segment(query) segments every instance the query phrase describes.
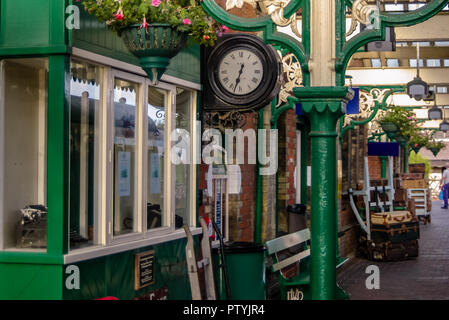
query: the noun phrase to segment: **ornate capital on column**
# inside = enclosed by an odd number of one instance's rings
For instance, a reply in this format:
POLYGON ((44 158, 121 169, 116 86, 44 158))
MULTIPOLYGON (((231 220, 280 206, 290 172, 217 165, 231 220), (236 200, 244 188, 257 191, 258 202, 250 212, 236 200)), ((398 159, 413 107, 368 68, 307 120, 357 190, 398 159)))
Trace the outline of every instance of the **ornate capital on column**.
POLYGON ((303 112, 308 114, 314 111, 321 113, 329 110, 331 113, 335 113, 335 115, 340 116, 345 113, 345 104, 354 97, 354 91, 348 87, 341 86, 339 87, 301 87, 293 89, 293 93, 302 105, 303 112))

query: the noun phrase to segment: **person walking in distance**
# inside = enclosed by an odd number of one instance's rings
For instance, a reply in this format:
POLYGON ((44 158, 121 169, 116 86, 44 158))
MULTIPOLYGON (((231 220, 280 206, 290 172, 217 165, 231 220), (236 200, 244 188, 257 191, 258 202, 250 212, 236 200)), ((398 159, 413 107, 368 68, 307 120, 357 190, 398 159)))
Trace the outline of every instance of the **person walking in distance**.
MULTIPOLYGON (((441 181, 440 183, 441 189, 443 192, 443 199, 444 203, 443 207, 440 208, 444 209, 448 209, 449 188, 449 169, 445 169, 443 172, 441 181)), ((449 162, 446 166, 446 168, 449 168, 449 162)))

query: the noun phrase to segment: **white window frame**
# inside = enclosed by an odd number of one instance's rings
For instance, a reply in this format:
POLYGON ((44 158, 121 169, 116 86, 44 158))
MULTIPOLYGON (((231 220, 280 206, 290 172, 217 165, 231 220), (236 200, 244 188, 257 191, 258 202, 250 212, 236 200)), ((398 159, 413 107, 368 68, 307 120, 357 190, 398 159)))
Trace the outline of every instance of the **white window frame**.
MULTIPOLYGON (((148 89, 151 85, 144 71, 139 67, 73 47, 72 59, 95 64, 105 69, 103 73, 102 91, 103 97, 101 105, 99 127, 100 155, 96 162, 95 169, 98 174, 94 176, 98 187, 94 192, 99 201, 95 218, 94 235, 94 245, 82 248, 70 250, 64 257, 64 263, 72 263, 142 247, 179 239, 186 237, 183 229, 175 229, 175 204, 173 195, 175 184, 171 182, 175 176, 175 166, 171 163, 169 155, 164 160, 164 181, 169 183, 164 183, 164 205, 162 211, 169 226, 146 230, 146 187, 147 153, 142 139, 147 135, 148 117, 143 116, 147 111, 148 89), (113 106, 115 77, 140 84, 137 111, 136 112, 136 132, 137 182, 136 206, 138 213, 137 232, 117 236, 113 236, 113 158, 114 121, 113 106), (108 165, 97 165, 99 163, 108 165)), ((190 122, 191 159, 189 187, 191 191, 189 199, 189 223, 192 235, 201 234, 202 230, 196 227, 196 202, 197 148, 196 144, 197 136, 197 91, 201 90, 201 86, 195 83, 169 76, 164 75, 159 84, 154 87, 169 91, 165 129, 169 133, 175 125, 174 116, 176 109, 176 88, 182 88, 191 91, 190 122)), ((167 133, 164 144, 167 152, 174 143, 170 141, 170 137, 167 133)))

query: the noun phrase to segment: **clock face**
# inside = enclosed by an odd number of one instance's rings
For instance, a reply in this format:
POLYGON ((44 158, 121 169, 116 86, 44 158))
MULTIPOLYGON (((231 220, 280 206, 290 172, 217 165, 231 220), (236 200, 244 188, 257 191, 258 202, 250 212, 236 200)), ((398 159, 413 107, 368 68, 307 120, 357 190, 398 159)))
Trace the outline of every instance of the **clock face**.
POLYGON ((229 51, 224 55, 218 66, 218 79, 223 88, 233 95, 246 95, 251 93, 257 89, 262 82, 264 70, 261 59, 255 52, 244 48, 238 48, 229 51))

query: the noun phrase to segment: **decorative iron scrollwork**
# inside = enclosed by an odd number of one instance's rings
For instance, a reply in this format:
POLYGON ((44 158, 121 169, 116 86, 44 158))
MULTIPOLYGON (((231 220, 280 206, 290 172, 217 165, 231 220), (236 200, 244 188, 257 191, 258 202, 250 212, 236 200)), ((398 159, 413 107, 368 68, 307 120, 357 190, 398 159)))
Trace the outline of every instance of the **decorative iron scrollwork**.
POLYGON ((236 111, 220 112, 208 112, 203 114, 203 120, 204 124, 212 128, 215 128, 223 132, 227 129, 233 129, 240 128, 244 127, 247 121, 247 117, 244 115, 248 113, 247 110, 245 114, 237 110, 236 111))

